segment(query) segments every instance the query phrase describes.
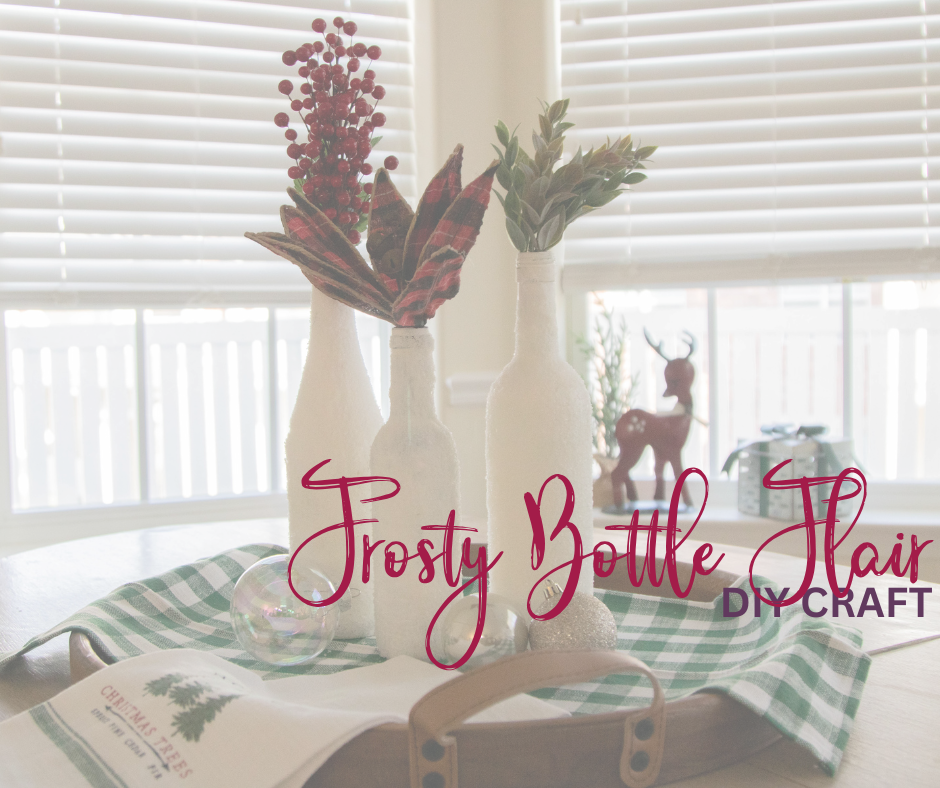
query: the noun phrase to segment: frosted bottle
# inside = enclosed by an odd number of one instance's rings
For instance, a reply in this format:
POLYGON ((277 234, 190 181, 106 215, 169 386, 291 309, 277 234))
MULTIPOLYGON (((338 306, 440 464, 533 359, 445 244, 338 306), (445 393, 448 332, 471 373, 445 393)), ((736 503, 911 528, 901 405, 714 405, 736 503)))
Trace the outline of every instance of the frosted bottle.
MULTIPOLYGON (((315 478, 364 477, 369 475, 369 451, 382 419, 359 347, 354 310, 314 289, 312 294, 309 346, 285 444, 290 548, 292 553, 307 538, 323 528, 344 521, 339 490, 307 490, 300 482, 309 470, 326 459, 332 460, 318 471, 315 478)), ((372 635, 374 626, 372 586, 361 582, 361 573, 355 570, 351 586, 341 601, 341 612, 335 638, 354 638, 372 635)), ((345 536, 341 529, 318 537, 302 550, 294 564, 294 574, 308 566, 323 572, 337 587, 342 577, 346 560, 345 536)), ((352 511, 355 519, 369 519, 372 506, 360 502, 360 498, 368 498, 369 485, 352 487, 352 511)), ((356 526, 357 541, 360 546, 362 535, 371 533, 370 525, 356 526)))
MULTIPOLYGON (((433 543, 432 556, 442 552, 443 533, 439 531, 422 531, 422 525, 445 525, 452 509, 456 512, 455 524, 459 525, 459 469, 454 438, 437 416, 434 403, 434 384, 433 339, 427 328, 392 328, 390 343, 390 408, 388 421, 376 435, 371 454, 372 475, 395 478, 401 486, 397 496, 373 503, 374 538, 387 540, 374 555, 371 567, 375 589, 376 639, 380 654, 387 658, 404 654, 427 661, 426 636, 434 615, 453 590, 447 583, 440 561, 435 562, 435 576, 431 583, 420 583, 419 574, 423 566, 420 559, 411 560, 400 577, 390 577, 386 571, 383 551, 396 540, 414 554, 421 539, 430 539, 433 543)), ((376 484, 375 495, 389 492, 390 484, 376 484)), ((392 553, 400 559, 404 550, 396 545, 392 553)))
MULTIPOLYGON (((553 543, 549 538, 563 511, 567 491, 557 478, 545 486, 540 509, 545 532, 546 551, 539 571, 531 569, 533 537, 524 497, 527 491, 537 500, 543 485, 553 475, 562 474, 572 483, 576 503, 569 519, 578 528, 584 553, 593 549, 591 408, 586 385, 561 355, 559 348, 555 293, 556 268, 552 252, 520 253, 517 258, 517 307, 514 357, 498 376, 488 395, 486 415, 486 476, 489 546, 488 560, 503 552, 490 574, 490 588, 525 611, 529 593, 542 575, 572 558, 574 540, 566 530, 553 543)), ((584 561, 577 589, 589 593, 593 591, 593 569, 590 561, 584 561)), ((563 588, 568 579, 568 567, 550 575, 563 588)), ((533 608, 540 599, 537 591, 532 598, 533 608)))

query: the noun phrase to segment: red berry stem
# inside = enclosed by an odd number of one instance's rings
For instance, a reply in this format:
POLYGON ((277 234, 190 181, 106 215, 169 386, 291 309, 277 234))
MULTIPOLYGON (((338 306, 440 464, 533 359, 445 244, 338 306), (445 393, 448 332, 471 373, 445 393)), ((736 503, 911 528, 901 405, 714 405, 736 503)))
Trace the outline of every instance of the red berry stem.
MULTIPOLYGON (((297 141, 297 132, 291 128, 286 131, 288 156, 295 161, 287 173, 311 201, 344 230, 353 243, 359 242, 368 217, 372 183, 362 184, 362 177, 370 175, 374 169, 365 161, 371 152, 375 128, 385 125, 386 116, 375 109, 386 94, 384 86, 374 84, 375 73, 371 68, 372 62, 380 58, 381 48, 352 42, 358 28, 354 22, 336 16, 332 22, 336 32, 326 33, 327 21, 318 18, 313 21, 312 29, 323 36, 323 41, 302 44, 297 50, 284 52, 281 60, 291 67, 299 62, 298 75, 304 80, 299 89, 303 97, 291 99, 291 109, 297 113, 306 131, 306 141, 297 141), (364 56, 369 56, 369 66, 360 78, 356 76, 364 56), (369 94, 375 100, 371 105, 366 98, 369 94), (347 44, 340 33, 350 37, 347 44)), ((295 86, 290 80, 282 80, 278 87, 280 92, 291 98, 295 86)), ((291 119, 283 111, 275 116, 276 126, 287 127, 291 119)), ((389 155, 383 163, 391 171, 398 166, 398 158, 389 155)))

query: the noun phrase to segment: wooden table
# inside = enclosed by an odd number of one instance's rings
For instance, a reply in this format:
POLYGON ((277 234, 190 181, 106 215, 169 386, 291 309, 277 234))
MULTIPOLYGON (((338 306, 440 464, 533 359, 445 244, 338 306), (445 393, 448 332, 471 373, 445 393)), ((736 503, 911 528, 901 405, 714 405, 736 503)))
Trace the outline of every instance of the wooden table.
MULTIPOLYGON (((809 753, 785 739, 740 764, 674 784, 683 788, 758 786, 762 788, 815 788, 819 786, 934 788, 940 783, 940 640, 936 639, 876 654, 842 766, 834 779, 826 776, 809 753)), ((195 559, 250 542, 287 543, 287 529, 285 520, 259 520, 228 523, 160 528, 85 539, 0 558, 0 651, 14 650, 32 636, 50 628, 87 603, 101 597, 121 583, 150 576, 195 559)), ((68 637, 62 636, 16 661, 0 675, 0 721, 48 699, 69 685, 68 637)), ((925 616, 918 619, 913 599, 892 619, 867 616, 853 621, 864 633, 866 650, 912 641, 940 632, 940 585, 925 597, 925 616)), ((798 587, 805 567, 803 560, 781 555, 763 555, 759 572, 785 586, 798 587)), ((754 551, 717 545, 715 556, 724 551, 721 569, 745 573, 754 551)), ((881 578, 856 579, 855 588, 875 587, 885 601, 888 587, 908 585, 904 580, 881 578)), ((696 544, 686 543, 679 558, 688 559, 696 544)), ((818 572, 814 585, 825 587, 824 575, 818 572)))

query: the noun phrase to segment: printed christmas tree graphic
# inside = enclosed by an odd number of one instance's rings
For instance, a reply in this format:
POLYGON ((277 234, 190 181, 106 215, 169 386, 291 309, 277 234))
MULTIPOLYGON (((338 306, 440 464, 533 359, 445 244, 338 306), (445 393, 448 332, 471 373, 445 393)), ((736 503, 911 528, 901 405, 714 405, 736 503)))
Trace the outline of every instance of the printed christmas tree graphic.
POLYGON ((145 685, 145 693, 155 696, 166 696, 172 704, 183 708, 173 717, 172 724, 175 730, 173 735, 180 734, 186 741, 198 742, 207 724, 213 721, 219 712, 230 702, 238 696, 237 694, 219 695, 209 695, 211 687, 181 674, 168 674, 158 679, 152 680, 145 685))

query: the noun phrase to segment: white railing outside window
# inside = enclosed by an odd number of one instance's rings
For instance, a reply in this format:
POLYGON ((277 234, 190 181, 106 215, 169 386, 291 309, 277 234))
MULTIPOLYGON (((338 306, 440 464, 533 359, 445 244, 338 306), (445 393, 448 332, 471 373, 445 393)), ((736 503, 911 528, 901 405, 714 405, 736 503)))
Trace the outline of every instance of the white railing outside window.
MULTIPOLYGON (((283 492, 286 488, 283 447, 305 357, 309 331, 308 308, 237 307, 224 309, 7 310, 5 316, 7 347, 12 510, 16 512, 128 503, 151 503, 283 492)), ((375 319, 356 314, 360 345, 379 403, 388 388, 387 329, 375 319)))

